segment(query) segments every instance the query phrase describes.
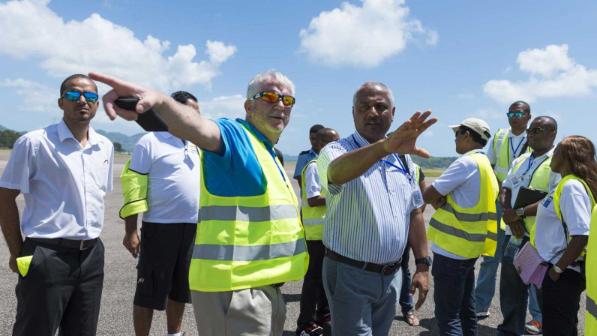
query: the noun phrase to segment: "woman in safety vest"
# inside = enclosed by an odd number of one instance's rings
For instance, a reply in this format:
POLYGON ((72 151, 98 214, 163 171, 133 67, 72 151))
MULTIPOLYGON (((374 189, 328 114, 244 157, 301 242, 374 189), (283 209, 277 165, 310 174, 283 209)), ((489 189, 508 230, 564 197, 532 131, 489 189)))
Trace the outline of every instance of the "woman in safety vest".
POLYGON ((540 256, 551 265, 544 278, 542 286, 543 300, 542 306, 543 316, 543 332, 545 336, 554 335, 577 335, 578 313, 581 293, 585 290, 584 263, 585 249, 588 241, 591 213, 595 203, 594 195, 597 195, 597 162, 595 158, 595 147, 589 139, 581 136, 569 136, 562 140, 555 149, 551 164, 552 170, 560 174, 562 178, 557 186, 537 207, 535 245, 540 256))

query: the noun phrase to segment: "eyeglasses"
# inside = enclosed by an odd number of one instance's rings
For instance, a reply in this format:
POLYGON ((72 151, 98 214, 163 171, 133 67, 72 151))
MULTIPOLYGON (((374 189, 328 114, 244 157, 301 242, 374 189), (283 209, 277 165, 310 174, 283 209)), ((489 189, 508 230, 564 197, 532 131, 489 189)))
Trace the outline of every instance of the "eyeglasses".
POLYGON ((550 128, 536 127, 532 127, 534 128, 530 128, 526 129, 526 133, 529 134, 539 134, 549 132, 554 130, 550 128))
POLYGON ((63 93, 63 97, 68 100, 74 102, 79 101, 79 100, 82 94, 84 96, 87 102, 97 102, 99 98, 98 94, 94 92, 86 91, 83 92, 79 91, 67 91, 63 93))
POLYGON ((508 112, 506 113, 508 118, 510 119, 514 118, 519 119, 524 117, 525 116, 525 112, 521 111, 511 111, 513 112, 508 112))
POLYGON ((277 103, 278 101, 282 101, 283 105, 287 107, 290 106, 294 105, 296 100, 293 96, 287 95, 283 95, 273 91, 263 91, 259 93, 258 93, 251 98, 254 99, 260 99, 268 103, 277 103))

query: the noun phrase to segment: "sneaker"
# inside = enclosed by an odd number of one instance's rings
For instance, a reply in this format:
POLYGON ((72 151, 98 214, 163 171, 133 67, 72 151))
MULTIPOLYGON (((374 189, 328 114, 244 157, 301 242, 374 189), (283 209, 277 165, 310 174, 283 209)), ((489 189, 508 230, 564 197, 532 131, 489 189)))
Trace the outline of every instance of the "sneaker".
POLYGON ((482 320, 489 317, 490 316, 490 312, 488 311, 483 311, 481 312, 477 312, 476 316, 478 320, 482 320))
POLYGON ((323 328, 323 335, 326 336, 331 335, 331 314, 327 313, 317 320, 316 323, 323 328))
POLYGON ((311 323, 304 327, 296 330, 296 336, 319 336, 323 335, 323 328, 317 324, 313 322, 311 322, 311 323))
POLYGON ((531 320, 525 324, 525 331, 527 334, 534 335, 538 335, 542 334, 542 323, 536 320, 531 320))

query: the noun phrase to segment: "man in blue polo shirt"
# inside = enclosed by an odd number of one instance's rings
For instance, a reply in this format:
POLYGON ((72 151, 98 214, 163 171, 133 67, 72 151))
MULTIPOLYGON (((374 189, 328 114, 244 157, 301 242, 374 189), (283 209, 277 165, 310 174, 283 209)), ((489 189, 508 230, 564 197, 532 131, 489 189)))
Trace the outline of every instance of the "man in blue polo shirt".
POLYGON ((301 173, 306 164, 318 156, 318 151, 316 150, 317 140, 317 133, 325 126, 318 124, 316 124, 310 127, 309 134, 309 139, 311 144, 311 148, 307 150, 300 152, 296 164, 293 178, 297 180, 299 186, 303 185, 302 184, 301 177, 301 173))

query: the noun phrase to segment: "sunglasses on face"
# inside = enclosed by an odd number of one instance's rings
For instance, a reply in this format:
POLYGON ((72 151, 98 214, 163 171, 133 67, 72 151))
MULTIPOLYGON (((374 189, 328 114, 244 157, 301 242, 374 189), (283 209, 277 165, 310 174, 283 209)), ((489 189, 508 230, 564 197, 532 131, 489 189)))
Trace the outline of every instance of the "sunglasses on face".
POLYGON ((68 91, 64 92, 63 97, 68 100, 74 102, 79 101, 79 100, 82 94, 84 96, 86 101, 89 102, 97 102, 99 98, 98 94, 94 92, 86 91, 82 92, 80 91, 76 91, 72 90, 74 91, 68 91))
POLYGON ((521 111, 511 111, 513 112, 508 112, 506 113, 508 118, 510 119, 514 118, 519 119, 524 117, 525 116, 525 112, 521 111))
POLYGON ((549 128, 537 127, 532 127, 534 128, 530 128, 526 129, 526 133, 529 134, 542 134, 553 130, 549 128))
POLYGON ((259 93, 258 93, 251 98, 254 99, 259 99, 268 103, 272 103, 273 104, 279 102, 277 101, 282 101, 283 105, 289 107, 287 106, 291 106, 295 104, 295 99, 293 96, 287 95, 283 95, 273 91, 263 91, 259 93))

